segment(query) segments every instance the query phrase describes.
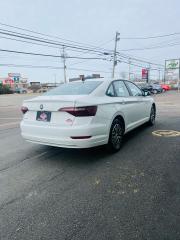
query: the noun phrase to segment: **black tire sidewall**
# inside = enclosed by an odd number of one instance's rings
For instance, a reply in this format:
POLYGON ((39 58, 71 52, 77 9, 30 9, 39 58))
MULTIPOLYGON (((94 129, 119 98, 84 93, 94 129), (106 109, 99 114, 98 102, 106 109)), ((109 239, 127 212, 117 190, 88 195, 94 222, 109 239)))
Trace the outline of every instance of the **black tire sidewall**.
POLYGON ((155 123, 156 115, 156 111, 155 106, 152 105, 151 109, 150 114, 149 122, 148 122, 150 126, 153 126, 155 123), (153 122, 152 121, 151 116, 152 112, 152 108, 154 110, 155 118, 153 122))
POLYGON ((109 136, 109 138, 107 146, 109 151, 114 152, 114 153, 119 151, 121 149, 123 140, 124 132, 124 126, 122 120, 121 120, 117 118, 113 120, 110 131, 109 136), (119 148, 115 148, 112 142, 112 133, 113 127, 118 123, 120 125, 123 131, 122 137, 121 139, 120 146, 119 148))
POLYGON ((156 94, 159 92, 157 90, 153 90, 153 93, 156 94))

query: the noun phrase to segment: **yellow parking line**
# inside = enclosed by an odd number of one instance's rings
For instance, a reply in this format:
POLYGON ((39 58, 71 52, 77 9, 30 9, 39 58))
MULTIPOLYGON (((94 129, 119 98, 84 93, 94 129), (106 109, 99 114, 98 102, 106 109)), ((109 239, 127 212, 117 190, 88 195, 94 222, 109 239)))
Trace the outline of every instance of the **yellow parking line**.
POLYGON ((180 136, 180 131, 170 130, 155 130, 157 131, 153 131, 152 134, 152 135, 160 137, 176 137, 180 136))

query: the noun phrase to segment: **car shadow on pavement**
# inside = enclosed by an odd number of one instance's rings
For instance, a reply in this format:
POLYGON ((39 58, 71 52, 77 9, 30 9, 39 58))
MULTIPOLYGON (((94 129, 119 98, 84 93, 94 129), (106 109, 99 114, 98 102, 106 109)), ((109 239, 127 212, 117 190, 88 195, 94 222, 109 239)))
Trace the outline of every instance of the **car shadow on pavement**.
POLYGON ((152 132, 154 130, 155 126, 148 126, 148 124, 146 123, 134 129, 126 134, 125 134, 124 138, 123 147, 126 143, 127 142, 128 142, 132 140, 134 140, 134 138, 136 138, 141 135, 149 132, 149 130, 152 132))
POLYGON ((122 147, 122 149, 118 152, 114 154, 110 153, 106 148, 106 146, 102 146, 84 149, 73 149, 54 147, 48 146, 47 145, 46 150, 48 153, 48 160, 52 162, 61 162, 72 163, 76 163, 76 165, 89 164, 94 164, 97 162, 105 161, 110 158, 108 157, 113 155, 113 158, 119 158, 121 154, 121 151, 126 151, 126 144, 130 141, 132 141, 139 136, 148 132, 150 127, 147 127, 147 123, 133 130, 125 135, 124 140, 122 147))
POLYGON ((51 154, 50 159, 50 161, 54 161, 58 162, 58 161, 62 162, 71 163, 76 163, 76 165, 88 164, 88 163, 92 164, 105 159, 108 158, 109 154, 106 150, 104 146, 90 148, 84 149, 70 149, 66 148, 50 147, 51 146, 47 147, 47 151, 51 154))

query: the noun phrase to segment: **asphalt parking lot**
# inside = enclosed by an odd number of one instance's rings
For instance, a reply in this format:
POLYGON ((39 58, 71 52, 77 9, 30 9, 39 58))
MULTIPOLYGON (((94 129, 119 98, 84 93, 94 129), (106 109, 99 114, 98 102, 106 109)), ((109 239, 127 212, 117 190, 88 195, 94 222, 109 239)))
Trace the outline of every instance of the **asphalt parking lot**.
POLYGON ((97 148, 85 150, 73 150, 56 148, 32 144, 24 141, 20 136, 19 123, 22 116, 19 110, 23 99, 33 97, 28 95, 8 95, 0 96, 0 240, 19 239, 26 240, 48 239, 77 240, 83 239, 94 240, 118 240, 135 239, 170 240, 180 239, 180 136, 159 136, 151 133, 158 130, 171 130, 180 131, 180 93, 171 91, 160 95, 155 96, 157 107, 157 121, 154 127, 143 126, 126 135, 121 151, 113 155, 108 154, 103 148, 97 148))

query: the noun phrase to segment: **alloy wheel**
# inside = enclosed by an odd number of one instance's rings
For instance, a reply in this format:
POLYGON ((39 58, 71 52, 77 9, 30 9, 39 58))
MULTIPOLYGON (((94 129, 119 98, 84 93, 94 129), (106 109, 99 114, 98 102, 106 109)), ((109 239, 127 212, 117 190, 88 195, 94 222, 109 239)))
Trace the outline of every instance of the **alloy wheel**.
POLYGON ((121 146, 122 139, 123 135, 123 131, 122 127, 120 123, 116 123, 113 127, 112 131, 111 140, 112 144, 115 149, 119 149, 121 146))

